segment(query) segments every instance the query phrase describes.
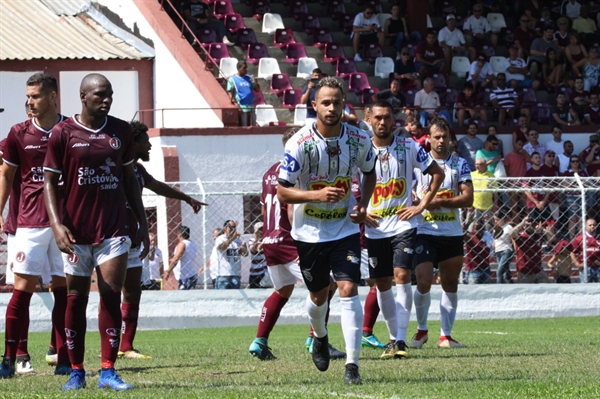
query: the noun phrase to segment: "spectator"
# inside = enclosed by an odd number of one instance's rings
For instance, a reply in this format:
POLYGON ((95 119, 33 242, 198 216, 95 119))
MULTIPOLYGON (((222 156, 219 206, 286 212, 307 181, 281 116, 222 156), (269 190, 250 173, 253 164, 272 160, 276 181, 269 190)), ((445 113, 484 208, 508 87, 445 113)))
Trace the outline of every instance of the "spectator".
POLYGON ((539 71, 546 60, 548 50, 551 48, 555 51, 557 55, 560 54, 560 50, 553 41, 554 27, 547 27, 543 32, 543 36, 535 39, 532 43, 530 49, 530 60, 529 66, 532 79, 536 79, 538 71, 539 71))
POLYGON ((400 80, 402 88, 409 89, 414 87, 419 90, 421 89, 421 81, 417 72, 414 62, 413 57, 411 57, 410 51, 408 47, 404 47, 401 51, 401 57, 395 61, 394 70, 394 78, 400 80))
POLYGON ((584 90, 589 91, 597 86, 598 86, 598 79, 600 76, 600 59, 598 56, 598 51, 596 47, 591 47, 588 52, 588 57, 582 59, 572 66, 573 71, 576 76, 584 78, 584 90))
POLYGON ((572 66, 584 58, 588 57, 588 52, 584 45, 580 43, 578 34, 573 32, 569 33, 569 44, 565 48, 565 53, 567 64, 567 68, 569 71, 572 70, 572 66))
POLYGON ((535 31, 529 28, 528 25, 530 21, 529 17, 523 14, 519 20, 519 26, 513 30, 514 45, 516 45, 518 49, 518 57, 523 59, 527 59, 529 55, 531 45, 536 37, 535 31))
POLYGON ((416 51, 415 67, 421 77, 427 76, 431 73, 437 73, 435 72, 445 73, 445 56, 442 48, 436 41, 436 35, 434 31, 429 31, 426 36, 426 39, 418 44, 415 51, 416 51))
POLYGON ((144 260, 144 273, 145 277, 142 282, 142 290, 161 290, 161 283, 157 280, 161 279, 164 273, 164 265, 162 257, 162 251, 157 246, 155 234, 151 233, 149 234, 150 244, 150 248, 147 256, 144 260))
POLYGON ((465 82, 462 92, 458 94, 457 104, 456 102, 458 125, 463 127, 465 118, 479 118, 485 123, 487 123, 487 115, 485 109, 483 109, 481 101, 477 95, 474 95, 474 85, 470 82, 465 82))
POLYGON ((568 27, 569 23, 566 18, 559 18, 557 22, 558 28, 555 32, 553 36, 553 40, 556 45, 559 49, 562 56, 564 53, 565 47, 569 45, 570 41, 569 40, 569 36, 568 27))
POLYGON ((543 269, 542 261, 543 257, 542 245, 543 241, 550 241, 551 233, 542 227, 542 223, 536 223, 529 217, 526 218, 514 228, 512 235, 516 251, 516 260, 519 283, 548 283, 549 281, 547 274, 543 269))
POLYGON ((490 249, 483 239, 485 230, 484 223, 479 220, 475 220, 471 225, 471 229, 472 233, 465 233, 464 237, 465 245, 465 259, 464 257, 467 284, 486 284, 490 283, 491 277, 490 264, 489 260, 490 254, 490 249))
POLYGON ((499 144, 498 138, 494 135, 488 135, 485 142, 483 147, 476 152, 475 159, 484 159, 487 170, 493 175, 495 172, 496 166, 502 158, 498 150, 499 144))
POLYGON ((513 147, 515 144, 515 142, 517 138, 521 137, 525 144, 528 140, 529 124, 528 119, 527 117, 522 115, 517 120, 517 129, 512 133, 512 137, 513 147))
POLYGON ((467 135, 459 140, 457 146, 457 151, 460 156, 466 161, 469 166, 470 170, 475 170, 475 157, 478 150, 482 148, 484 144, 482 140, 476 137, 477 133, 477 125, 474 123, 470 123, 467 128, 467 135))
POLYGON ((254 237, 250 239, 248 243, 251 256, 251 263, 249 275, 249 281, 248 288, 263 288, 262 281, 266 276, 267 268, 266 258, 262 248, 263 222, 257 222, 254 226, 254 237))
POLYGON ((389 102, 392 107, 394 111, 394 116, 396 119, 405 120, 411 114, 410 110, 406 108, 406 100, 404 96, 401 92, 401 85, 399 80, 394 79, 391 83, 389 89, 386 89, 374 94, 373 97, 373 102, 376 102, 378 100, 385 100, 389 102))
POLYGON ((493 173, 488 170, 486 164, 485 159, 481 158, 477 158, 475 162, 475 169, 471 173, 474 191, 473 196, 473 204, 468 213, 467 220, 471 220, 478 221, 483 220, 488 221, 492 220, 493 216, 494 206, 497 200, 497 193, 490 191, 479 191, 498 187, 493 173))
POLYGON ((473 7, 473 13, 470 17, 466 19, 463 25, 463 33, 464 33, 467 45, 472 56, 470 59, 472 62, 475 61, 475 48, 480 48, 484 45, 490 45, 495 47, 497 43, 497 35, 492 33, 491 27, 488 20, 482 15, 483 7, 479 4, 475 4, 473 7))
POLYGON ((568 101, 572 108, 577 114, 579 120, 583 122, 584 116, 584 110, 590 103, 590 92, 585 90, 584 89, 584 83, 582 77, 576 77, 574 83, 574 88, 571 92, 568 101))
POLYGON ((573 262, 577 267, 579 269, 581 282, 600 282, 600 244, 596 236, 597 223, 595 219, 590 218, 586 220, 586 229, 585 233, 587 262, 587 276, 583 276, 583 244, 584 234, 580 234, 573 240, 572 247, 571 258, 573 262))
POLYGON ((600 170, 600 151, 599 136, 600 128, 596 134, 591 135, 589 139, 589 144, 579 155, 580 160, 583 161, 583 165, 586 167, 587 173, 591 176, 595 176, 597 171, 600 170))
POLYGON ((549 48, 546 53, 547 54, 546 59, 542 66, 542 75, 545 86, 548 92, 550 93, 554 92, 559 85, 562 84, 564 77, 564 68, 563 64, 559 60, 557 52, 553 48, 549 48))
POLYGON ((524 59, 518 57, 518 46, 515 44, 509 47, 509 57, 505 58, 506 78, 510 86, 515 89, 524 87, 534 89, 532 90, 537 90, 540 84, 539 80, 529 79, 525 76, 529 74, 529 69, 524 59))
POLYGON ((542 7, 541 0, 529 0, 525 10, 525 14, 529 20, 529 27, 533 30, 536 25, 542 18, 542 15, 545 10, 549 11, 547 7, 542 7))
POLYGON ((383 49, 385 42, 385 37, 376 14, 374 12, 374 7, 368 3, 364 11, 356 15, 353 24, 353 30, 351 36, 352 41, 355 54, 354 59, 357 62, 362 61, 359 51, 359 47, 371 43, 378 43, 383 49))
POLYGON ((238 105, 241 110, 239 118, 239 126, 253 126, 255 121, 254 112, 254 95, 253 91, 259 91, 260 87, 253 77, 247 74, 247 63, 244 61, 238 61, 236 65, 237 70, 237 74, 232 75, 228 80, 226 89, 232 103, 238 105))
POLYGON ((580 16, 581 4, 575 0, 564 0, 560 8, 560 15, 566 15, 569 19, 574 20, 580 16))
POLYGON ((246 243, 240 239, 241 234, 237 230, 237 222, 228 219, 224 224, 223 230, 223 234, 217 237, 213 251, 215 261, 211 260, 211 267, 214 271, 214 289, 239 289, 241 285, 241 257, 248 256, 248 251, 246 243))
POLYGON ((571 257, 572 247, 568 240, 563 239, 558 242, 553 251, 553 254, 551 258, 548 262, 548 266, 555 278, 555 283, 571 283, 571 275, 572 259, 571 257))
MULTIPOLYGON (((536 130, 532 129, 529 132, 527 137, 528 141, 523 147, 524 150, 531 156, 532 156, 534 152, 538 152, 540 154, 545 154, 546 148, 544 144, 540 144, 538 140, 539 140, 539 134, 536 130)), ((532 165, 528 163, 527 168, 529 169, 532 165)))
POLYGON ((471 63, 467 79, 467 81, 472 83, 474 85, 475 89, 487 87, 494 79, 494 72, 490 64, 487 60, 485 53, 481 52, 478 56, 476 60, 471 63))
POLYGON ((397 53, 397 59, 401 58, 401 51, 404 47, 404 43, 407 38, 410 42, 417 43, 422 40, 421 34, 417 31, 414 31, 409 34, 409 27, 406 18, 400 14, 400 4, 394 4, 391 8, 391 17, 385 20, 383 29, 385 37, 391 39, 392 43, 394 43, 397 53))
POLYGON ((555 22, 553 17, 548 7, 543 7, 540 15, 541 15, 540 19, 535 23, 532 29, 534 29, 537 35, 541 35, 545 29, 550 27, 553 28, 555 27, 555 22))
POLYGON ((507 177, 524 177, 527 170, 527 164, 530 160, 530 156, 523 148, 525 141, 522 137, 518 137, 515 142, 513 147, 513 151, 506 154, 504 158, 504 164, 507 175, 507 177))
POLYGON ((585 6, 581 8, 581 13, 580 17, 575 19, 573 23, 572 29, 576 31, 581 37, 584 43, 589 46, 594 44, 598 39, 597 29, 596 24, 592 18, 589 18, 589 6, 585 6))
POLYGON ((425 131, 421 126, 417 116, 411 115, 406 119, 404 128, 397 134, 403 137, 407 137, 411 138, 416 142, 428 152, 430 151, 430 146, 428 141, 428 137, 425 131))
MULTIPOLYGON (((559 170, 557 165, 556 167, 556 156, 555 152, 551 150, 546 150, 543 163, 540 168, 543 177, 559 177, 559 170)), ((557 221, 559 220, 559 200, 557 192, 553 192, 548 194, 547 198, 547 202, 554 220, 557 221)), ((557 185, 556 180, 549 180, 545 183, 547 187, 556 187, 557 185)))
MULTIPOLYGON (((225 25, 219 20, 215 18, 209 5, 199 0, 187 0, 183 5, 182 9, 184 17, 190 30, 195 34, 201 29, 210 29, 214 30, 218 37, 228 46, 232 46, 235 44, 229 40, 227 36, 227 31, 225 25)), ((189 41, 194 44, 194 38, 186 30, 186 35, 189 41)))
MULTIPOLYGON (((573 191, 567 191, 566 196, 566 214, 569 220, 568 225, 569 237, 572 241, 579 231, 578 225, 579 226, 582 207, 581 206, 581 193, 577 185, 573 184, 577 189, 573 191)), ((588 173, 585 170, 581 169, 581 162, 577 156, 570 155, 567 169, 562 175, 566 177, 572 177, 576 174, 582 177, 589 177, 588 173)), ((586 204, 590 207, 593 203, 593 197, 596 193, 588 192, 586 195, 586 204)))
MULTIPOLYGON (((552 127, 552 140, 545 143, 546 150, 550 150, 557 154, 561 154, 564 148, 564 143, 562 139, 562 129, 559 125, 552 127)), ((559 158, 557 157, 557 161, 556 165, 558 165, 559 158)))
POLYGON ((551 114, 554 123, 564 126, 577 125, 581 124, 578 117, 576 112, 570 106, 566 105, 566 97, 564 93, 560 92, 556 94, 556 106, 551 110, 551 114), (569 120, 573 121, 575 122, 570 122, 569 120))
POLYGON ((592 93, 589 97, 590 102, 589 106, 585 108, 584 113, 584 119, 586 124, 591 125, 600 125, 600 107, 598 101, 599 98, 597 93, 592 93))
MULTIPOLYGON (((443 48, 445 56, 445 65, 451 65, 453 55, 454 56, 467 56, 466 41, 461 29, 456 28, 456 17, 452 14, 446 15, 446 26, 439 31, 438 36, 438 41, 441 47, 443 48)), ((470 58, 474 58, 474 56, 470 58)))
POLYGON ((452 120, 448 111, 444 110, 441 110, 441 105, 439 95, 434 90, 434 82, 432 78, 426 78, 423 83, 423 89, 417 92, 415 96, 414 105, 415 111, 418 115, 420 122, 423 127, 427 126, 429 119, 435 116, 439 116, 444 118, 450 125, 452 120))
POLYGON ((514 250, 511 237, 513 230, 512 226, 509 222, 507 212, 500 211, 495 214, 494 219, 495 224, 493 229, 495 238, 494 243, 494 249, 498 266, 496 274, 498 284, 513 283, 510 269, 510 262, 514 256, 514 250))
MULTIPOLYGON (((490 99, 494 108, 498 111, 498 121, 500 126, 505 125, 506 115, 513 119, 519 116, 519 112, 515 112, 520 103, 517 92, 512 88, 506 86, 506 75, 503 73, 499 73, 496 79, 497 87, 493 89, 490 95, 490 99)), ((523 108, 519 111, 529 120, 529 109, 523 108)))
POLYGON ((529 215, 534 223, 545 222, 549 220, 551 216, 551 208, 548 206, 549 192, 539 191, 546 186, 545 182, 539 178, 544 177, 543 172, 541 169, 541 157, 538 152, 534 152, 531 156, 531 167, 525 172, 525 177, 535 179, 528 179, 524 181, 525 190, 525 194, 527 198, 527 205, 526 205, 529 215))
POLYGON ((178 243, 175 249, 175 253, 169 262, 169 267, 164 276, 164 280, 167 280, 172 272, 178 282, 178 290, 190 290, 195 288, 198 278, 197 251, 197 247, 195 243, 190 240, 190 228, 186 226, 181 226, 179 230, 178 243))
POLYGON ((563 141, 563 152, 557 153, 558 162, 559 170, 559 174, 562 175, 571 167, 570 162, 571 164, 571 159, 574 148, 573 143, 569 140, 565 140, 567 141, 563 141))
POLYGON ((310 124, 316 120, 316 112, 313 107, 312 104, 315 98, 315 89, 317 84, 323 76, 321 69, 315 67, 311 74, 311 78, 308 83, 303 89, 302 94, 300 101, 301 104, 306 104, 306 120, 305 124, 310 124))

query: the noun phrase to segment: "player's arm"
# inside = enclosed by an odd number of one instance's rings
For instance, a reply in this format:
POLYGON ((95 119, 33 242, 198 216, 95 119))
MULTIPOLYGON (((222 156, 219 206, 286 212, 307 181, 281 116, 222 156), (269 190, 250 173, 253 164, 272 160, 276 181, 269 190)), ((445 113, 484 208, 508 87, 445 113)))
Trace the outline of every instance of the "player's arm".
POLYGON ((17 167, 6 162, 2 162, 2 164, 0 167, 0 232, 4 231, 4 219, 2 216, 5 207, 9 197, 17 167))
POLYGON ((363 172, 361 179, 361 198, 360 202, 355 205, 352 212, 350 213, 350 217, 354 223, 362 223, 366 221, 367 215, 367 210, 368 204, 371 198, 377 182, 377 175, 375 172, 375 166, 370 172, 363 172))
POLYGON ((60 173, 45 169, 44 172, 44 200, 51 227, 54 233, 58 248, 63 252, 69 254, 73 254, 74 250, 73 243, 75 243, 74 237, 68 228, 62 224, 59 216, 58 203, 58 184, 60 176, 60 173))
POLYGON ((319 190, 304 190, 294 187, 290 182, 279 180, 277 189, 277 193, 279 201, 289 204, 297 204, 315 202, 322 202, 335 203, 340 201, 345 196, 345 190, 341 188, 331 187, 326 187, 319 190))
POLYGON ((123 166, 123 186, 127 200, 131 208, 135 215, 139 225, 138 232, 138 237, 143 244, 142 251, 140 255, 140 259, 143 259, 147 256, 150 246, 148 227, 147 221, 141 195, 141 191, 135 174, 133 161, 128 164, 123 166))
POLYGON ((149 189, 155 193, 161 196, 168 198, 180 200, 185 202, 192 207, 194 213, 198 213, 202 206, 208 206, 208 204, 198 201, 186 194, 170 186, 163 182, 156 180, 151 181, 144 186, 149 189))
POLYGON ((441 198, 436 196, 431 202, 427 208, 427 209, 431 210, 436 209, 441 207, 452 208, 465 208, 472 207, 473 201, 473 186, 471 181, 467 181, 459 184, 459 189, 461 194, 455 197, 451 198, 441 198))
POLYGON ((173 257, 170 259, 169 264, 168 270, 164 273, 164 278, 167 279, 172 272, 174 267, 184 254, 186 248, 185 243, 181 242, 176 246, 175 251, 173 257))
POLYGON ((421 214, 429 205, 431 203, 444 180, 445 176, 444 172, 440 166, 434 161, 433 161, 425 171, 425 173, 429 174, 432 178, 429 190, 424 195, 417 204, 402 209, 397 212, 400 220, 408 220, 417 215, 421 214))

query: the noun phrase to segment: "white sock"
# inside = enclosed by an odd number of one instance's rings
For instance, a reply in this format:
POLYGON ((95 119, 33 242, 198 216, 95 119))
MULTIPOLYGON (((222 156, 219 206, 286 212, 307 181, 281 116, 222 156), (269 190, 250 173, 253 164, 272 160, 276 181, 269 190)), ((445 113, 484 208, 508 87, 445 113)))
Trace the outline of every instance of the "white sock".
POLYGON ((458 300, 457 293, 448 293, 442 290, 442 294, 440 302, 441 333, 441 335, 446 336, 451 336, 451 334, 456 315, 457 304, 458 300))
POLYGON ((346 364, 353 363, 358 366, 359 361, 362 337, 363 312, 360 300, 358 295, 351 297, 340 298, 342 308, 341 319, 341 324, 346 346, 346 354, 347 352, 346 364))
POLYGON ((413 297, 411 282, 399 285, 396 285, 397 292, 396 301, 397 319, 398 323, 397 330, 397 340, 406 342, 406 337, 410 319, 410 315, 412 308, 413 297))
POLYGON ((377 298, 380 309, 389 332, 390 340, 396 340, 397 326, 398 325, 397 318, 396 307, 396 303, 394 299, 394 295, 392 289, 382 292, 377 289, 377 298))
POLYGON ((421 294, 416 288, 414 294, 414 302, 416 314, 418 325, 418 330, 428 330, 427 321, 428 317, 428 313, 431 302, 431 297, 429 292, 425 294, 421 294))
POLYGON ((328 305, 328 301, 324 302, 321 306, 317 306, 311 299, 309 294, 306 303, 306 307, 310 323, 314 331, 314 335, 319 338, 322 338, 327 335, 326 321, 326 316, 328 305))

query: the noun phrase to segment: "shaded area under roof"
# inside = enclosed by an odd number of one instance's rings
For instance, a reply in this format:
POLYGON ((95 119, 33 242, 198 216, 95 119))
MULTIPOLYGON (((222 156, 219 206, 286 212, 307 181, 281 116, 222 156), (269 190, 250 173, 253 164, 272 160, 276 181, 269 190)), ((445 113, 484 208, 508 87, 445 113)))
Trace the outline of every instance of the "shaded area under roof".
POLYGON ((151 58, 148 54, 140 51, 135 47, 109 32, 86 13, 79 13, 90 3, 82 0, 1 0, 0 5, 0 60, 63 59, 94 59, 98 60, 119 59, 146 59, 151 58))

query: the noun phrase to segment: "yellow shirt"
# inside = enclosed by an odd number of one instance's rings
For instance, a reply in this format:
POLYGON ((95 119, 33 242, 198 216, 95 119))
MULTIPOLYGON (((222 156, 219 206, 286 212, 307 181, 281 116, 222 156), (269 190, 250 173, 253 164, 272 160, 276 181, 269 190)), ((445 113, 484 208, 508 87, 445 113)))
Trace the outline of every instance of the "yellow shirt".
POLYGON ((478 192, 478 190, 482 190, 490 188, 496 188, 497 184, 493 179, 495 178, 494 174, 486 170, 486 171, 482 173, 476 170, 471 172, 474 192, 473 197, 473 208, 484 211, 492 209, 494 204, 494 193, 490 191, 482 192, 478 192))

